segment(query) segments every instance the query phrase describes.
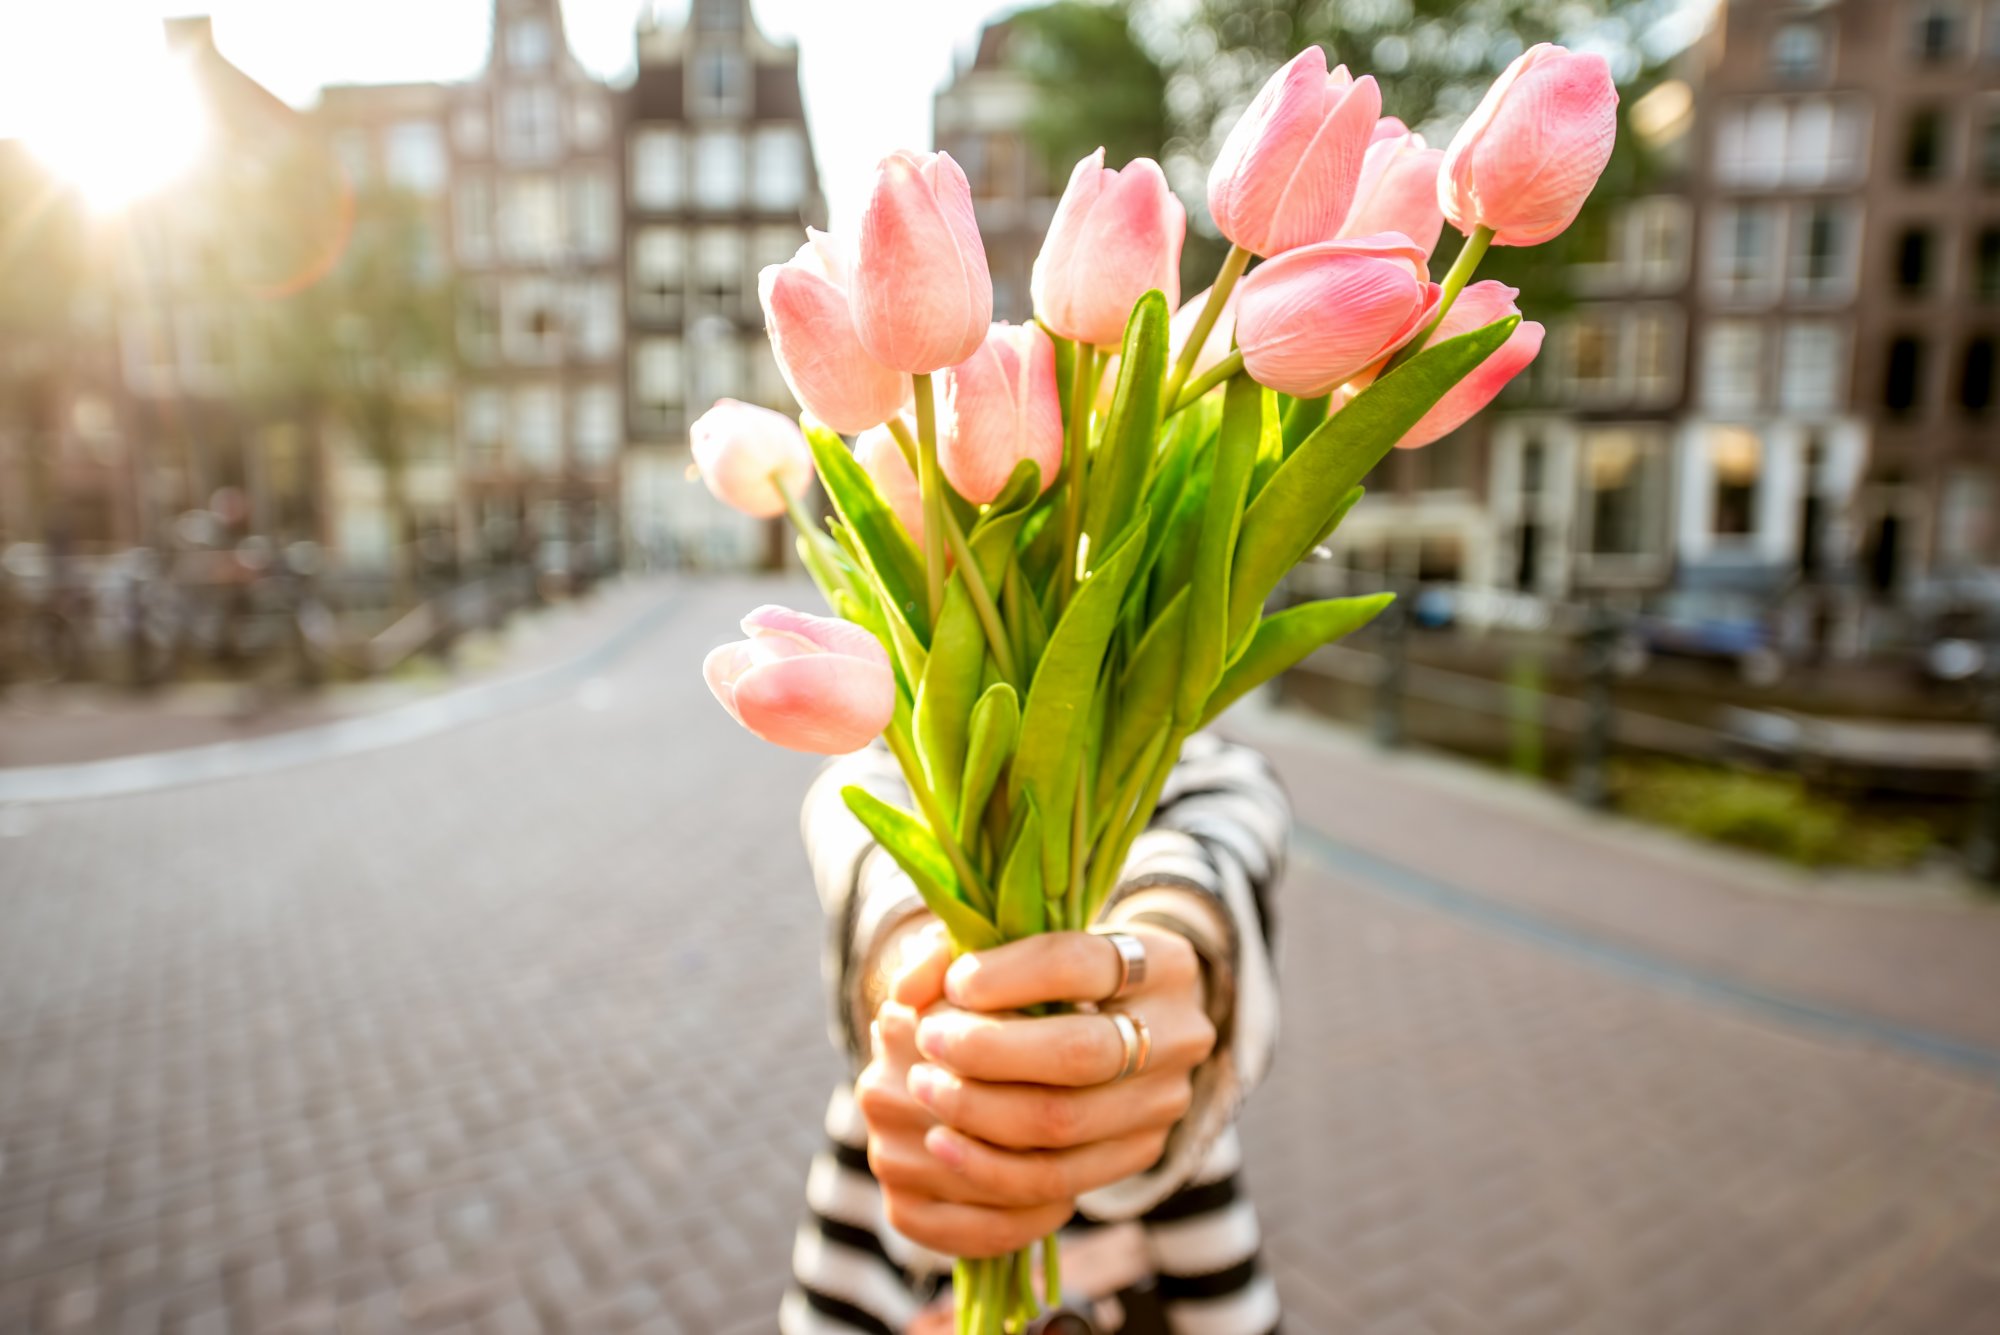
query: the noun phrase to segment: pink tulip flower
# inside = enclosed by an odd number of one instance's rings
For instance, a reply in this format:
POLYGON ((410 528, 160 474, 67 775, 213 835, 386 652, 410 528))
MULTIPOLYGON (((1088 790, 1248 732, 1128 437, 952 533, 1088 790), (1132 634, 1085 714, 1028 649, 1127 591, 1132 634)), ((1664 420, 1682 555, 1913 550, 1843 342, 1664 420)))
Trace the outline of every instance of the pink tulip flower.
POLYGON ((715 648, 705 659, 702 672, 713 694, 735 719, 756 736, 791 749, 829 755, 851 753, 867 744, 890 723, 896 700, 895 680, 886 652, 869 632, 852 623, 766 604, 750 613, 740 624, 750 638, 715 648))
POLYGON ((903 149, 884 158, 877 168, 872 194, 863 214, 850 296, 855 328, 863 346, 874 360, 903 373, 927 374, 961 362, 978 348, 992 319, 992 285, 965 174, 947 153, 918 154, 903 149))
POLYGON ((1349 211, 1366 150, 1380 114, 1380 91, 1373 77, 1352 78, 1344 64, 1329 74, 1322 49, 1308 47, 1269 79, 1227 137, 1208 178, 1208 206, 1219 230, 1232 242, 1262 257, 1334 238, 1349 211))
POLYGON ((1053 340, 1040 326, 995 323, 981 348, 946 374, 944 407, 940 417, 939 462, 945 477, 963 498, 981 505, 994 500, 1021 459, 1032 459, 1040 469, 1040 489, 1046 491, 1056 478, 1063 459, 1063 428, 1057 383, 1053 340))
POLYGON ((921 549, 924 536, 923 509, 919 482, 895 437, 885 424, 863 432, 855 441, 854 452, 857 460, 873 482, 877 491, 899 519, 915 544, 921 549))
POLYGON ((1605 58, 1596 54, 1577 54, 1544 42, 1527 50, 1500 76, 1446 151, 1438 185, 1443 215, 1468 237, 1480 225, 1494 229, 1494 245, 1534 246, 1561 234, 1574 220, 1609 160, 1615 137, 1618 99, 1605 58))
POLYGON ((908 389, 905 375, 873 359, 859 341, 847 298, 851 270, 845 250, 828 234, 809 228, 807 242, 788 263, 764 267, 759 277, 759 293, 775 358, 787 385, 803 409, 836 432, 850 435, 880 425, 898 410, 908 389))
MULTIPOLYGON (((1197 379, 1218 365, 1231 351, 1234 335, 1236 305, 1240 288, 1232 287, 1220 314, 1191 366, 1188 378, 1197 379)), ((1170 343, 1167 359, 1168 366, 1176 364, 1213 289, 1206 289, 1187 301, 1172 315, 1169 328, 1170 343)), ((1101 378, 1095 406, 1099 412, 1109 412, 1114 401, 1117 378, 1122 357, 1110 357, 1101 378)))
POLYGON ((1444 222, 1438 199, 1438 176, 1444 152, 1428 148, 1421 134, 1408 133, 1376 140, 1367 149, 1354 200, 1339 235, 1344 238, 1395 232, 1408 236, 1428 255, 1435 250, 1444 222))
POLYGON ((1386 139, 1397 138, 1410 133, 1406 124, 1399 118, 1392 116, 1386 116, 1378 119, 1371 135, 1371 144, 1386 139))
POLYGON ((1102 147, 1077 163, 1053 217, 1031 273, 1031 296, 1040 322, 1060 337, 1100 346, 1121 344, 1132 307, 1148 290, 1161 289, 1171 310, 1179 299, 1179 262, 1186 229, 1186 210, 1170 190, 1159 166, 1149 158, 1134 159, 1122 171, 1105 169, 1102 147))
POLYGON ((1251 271, 1240 285, 1235 334, 1250 376, 1261 385, 1301 398, 1321 396, 1372 367, 1420 331, 1434 315, 1440 290, 1427 280, 1426 254, 1412 241, 1397 233, 1327 242, 1291 250, 1251 271))
POLYGON ((785 493, 798 499, 811 484, 814 474, 810 451, 797 424, 785 414, 725 397, 689 426, 689 439, 695 466, 710 491, 721 501, 752 517, 769 518, 785 512, 785 493))
MULTIPOLYGON (((1523 321, 1507 340, 1438 401, 1399 442, 1398 448, 1416 448, 1431 443, 1465 423, 1488 404, 1537 357, 1543 343, 1544 329, 1540 323, 1523 321)), ((1521 313, 1516 302, 1518 290, 1498 281, 1482 281, 1464 289, 1424 346, 1428 347, 1521 313)))

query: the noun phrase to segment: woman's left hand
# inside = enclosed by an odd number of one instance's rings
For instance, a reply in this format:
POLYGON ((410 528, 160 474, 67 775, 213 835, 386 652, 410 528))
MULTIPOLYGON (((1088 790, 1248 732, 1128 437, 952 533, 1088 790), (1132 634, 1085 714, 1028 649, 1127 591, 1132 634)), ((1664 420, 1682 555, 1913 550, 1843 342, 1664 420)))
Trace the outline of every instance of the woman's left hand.
POLYGON ((963 957, 943 973, 943 998, 937 997, 940 959, 918 964, 898 980, 897 1000, 921 1010, 915 1043, 923 1059, 908 1070, 908 1090, 940 1121, 924 1137, 931 1155, 982 1195, 1022 1206, 1065 1200, 1143 1171, 1158 1161, 1171 1128, 1191 1105, 1193 1071, 1213 1050, 1217 1036, 1205 1010, 1201 966, 1192 945, 1173 932, 1133 925, 1118 929, 1144 943, 1148 963, 1142 983, 1107 1007, 1137 1017, 1150 1033, 1151 1050, 1143 1071, 1119 1081, 1128 1054, 1119 1027, 1104 1012, 1029 1016, 1024 1010, 1047 1003, 1101 1002, 1118 986, 1122 971, 1118 948, 1102 936, 1078 932, 1048 933, 963 957))

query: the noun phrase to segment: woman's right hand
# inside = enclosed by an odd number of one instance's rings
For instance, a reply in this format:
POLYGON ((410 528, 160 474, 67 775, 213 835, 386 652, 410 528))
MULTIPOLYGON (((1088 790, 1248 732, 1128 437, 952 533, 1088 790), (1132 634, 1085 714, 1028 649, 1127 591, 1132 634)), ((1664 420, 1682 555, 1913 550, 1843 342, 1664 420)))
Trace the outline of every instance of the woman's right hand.
POLYGON ((924 1137, 940 1121, 908 1092, 910 1067, 925 1060, 916 1047, 917 1024, 923 1012, 943 1002, 945 972, 951 961, 948 940, 934 926, 911 940, 905 964, 873 1019, 871 1060, 856 1083, 856 1100, 869 1129, 868 1162, 882 1190, 887 1223, 908 1239, 943 1255, 970 1258, 999 1256, 1024 1248, 1067 1223, 1076 1206, 1073 1197, 1024 1206, 978 1188, 930 1152, 924 1137))

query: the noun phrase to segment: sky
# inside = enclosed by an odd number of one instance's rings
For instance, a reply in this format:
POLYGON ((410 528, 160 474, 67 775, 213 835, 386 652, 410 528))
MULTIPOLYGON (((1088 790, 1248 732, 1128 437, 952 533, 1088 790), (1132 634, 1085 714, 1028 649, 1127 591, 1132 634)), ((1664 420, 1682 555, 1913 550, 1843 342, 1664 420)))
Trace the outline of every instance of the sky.
MULTIPOLYGON (((143 99, 144 80, 104 79, 104 71, 140 65, 158 46, 158 19, 165 15, 209 13, 221 54, 288 102, 307 107, 323 84, 350 82, 455 81, 476 75, 485 57, 494 0, 52 0, 0 0, 0 137, 37 133, 74 114, 146 116, 143 105, 118 110, 112 98, 143 99)), ((929 146, 932 95, 951 75, 954 59, 968 58, 982 21, 1019 6, 1018 0, 813 0, 752 0, 753 16, 768 37, 799 44, 806 104, 835 227, 857 219, 876 161, 895 148, 929 146)), ((635 23, 641 10, 656 3, 663 16, 679 19, 687 0, 562 0, 569 37, 577 58, 598 75, 616 80, 631 72, 635 23)))

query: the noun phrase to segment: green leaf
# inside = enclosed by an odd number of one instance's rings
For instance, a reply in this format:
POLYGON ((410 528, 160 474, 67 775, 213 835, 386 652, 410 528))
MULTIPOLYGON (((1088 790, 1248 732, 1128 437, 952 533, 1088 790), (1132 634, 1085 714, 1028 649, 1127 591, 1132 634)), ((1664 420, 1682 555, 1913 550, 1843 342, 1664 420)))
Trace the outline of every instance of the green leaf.
POLYGON ((1244 512, 1243 501, 1268 417, 1276 415, 1270 392, 1241 374, 1228 381, 1213 471, 1203 506, 1202 525, 1188 582, 1190 593, 1184 649, 1174 711, 1176 722, 1191 725, 1220 679, 1234 635, 1227 635, 1232 561, 1244 512))
POLYGON ((1250 629, 1277 582, 1317 543, 1332 510, 1347 494, 1446 393, 1504 343, 1520 321, 1516 315, 1429 348, 1374 383, 1314 431, 1280 467, 1243 517, 1241 546, 1230 574, 1227 637, 1232 644, 1250 629))
POLYGON ((971 848, 985 808, 992 795, 1001 772, 1012 755, 1018 740, 1020 717, 1019 698, 1011 684, 996 682, 983 692, 972 711, 965 765, 958 790, 957 834, 961 847, 971 848))
POLYGON ((1213 468, 1216 438, 1212 435, 1196 441, 1168 522, 1161 526, 1167 533, 1157 546, 1148 540, 1153 574, 1147 612, 1155 618, 1164 612, 1165 606, 1192 578, 1213 468))
POLYGON ((1126 326, 1113 400, 1091 464, 1084 528, 1094 552, 1120 533, 1138 507, 1153 456, 1161 415, 1161 399, 1168 368, 1169 314, 1164 294, 1152 289, 1138 300, 1126 326))
POLYGON ((1069 820, 1079 764, 1086 747, 1084 732, 1104 668, 1104 658, 1126 590, 1144 544, 1148 516, 1143 510, 1078 588, 1052 634, 1027 695, 1018 749, 1010 772, 1009 796, 1016 803, 1028 792, 1036 798, 1045 826, 1045 882, 1052 886, 1064 883, 1067 873, 1051 870, 1066 866, 1069 820))
POLYGON ((1246 647, 1227 671, 1211 696, 1197 726, 1206 727, 1232 703, 1260 685, 1297 664, 1316 649, 1365 625, 1393 600, 1394 594, 1383 593, 1308 603, 1293 607, 1263 619, 1246 647))
POLYGON ((999 934, 1007 940, 1017 940, 1039 934, 1046 929, 1046 905, 1041 855, 1042 851, 1041 818, 1033 797, 1028 795, 1017 833, 1008 852, 1000 877, 996 915, 999 934))
POLYGON ((1047 644, 1049 632, 1040 599, 1033 592, 1027 578, 1018 564, 1010 564, 1005 575, 1001 607, 1014 643, 1017 668, 1024 677, 1031 679, 1047 644))
POLYGON ((858 785, 844 786, 841 795, 858 820, 909 874, 927 908, 944 923, 956 946, 963 951, 983 950, 1002 943, 995 926, 965 902, 959 891, 950 861, 932 832, 912 814, 895 807, 858 785))
POLYGON ((1264 412, 1256 454, 1256 461, 1246 495, 1246 503, 1253 501, 1286 458, 1281 421, 1277 406, 1277 396, 1273 395, 1264 412))
POLYGON ((1191 593, 1184 586, 1140 640, 1119 681, 1117 711, 1102 772, 1114 776, 1124 774, 1153 735, 1171 719, 1185 644, 1185 628, 1191 593))
POLYGON ((1326 420, 1330 403, 1330 394, 1313 398, 1292 400, 1282 417, 1283 427, 1282 434, 1283 456, 1289 458, 1303 441, 1326 420))
POLYGON ((922 559, 896 517, 841 439, 826 428, 810 423, 805 429, 821 482, 853 540, 853 553, 881 593, 891 625, 901 623, 920 645, 927 645, 930 627, 925 602, 927 595, 922 559))

